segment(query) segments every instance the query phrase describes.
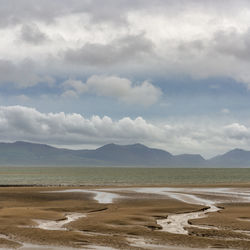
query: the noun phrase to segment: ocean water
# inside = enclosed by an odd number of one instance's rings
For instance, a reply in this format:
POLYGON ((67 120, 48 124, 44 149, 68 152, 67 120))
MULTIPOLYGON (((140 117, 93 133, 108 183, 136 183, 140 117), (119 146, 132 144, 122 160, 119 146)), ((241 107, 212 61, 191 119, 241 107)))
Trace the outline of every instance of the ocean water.
POLYGON ((184 184, 197 184, 236 183, 250 183, 250 169, 243 168, 238 169, 234 168, 228 169, 218 169, 190 168, 186 169, 180 168, 118 168, 109 168, 105 167, 101 168, 91 167, 93 168, 73 167, 0 167, 0 185, 153 185, 184 184))

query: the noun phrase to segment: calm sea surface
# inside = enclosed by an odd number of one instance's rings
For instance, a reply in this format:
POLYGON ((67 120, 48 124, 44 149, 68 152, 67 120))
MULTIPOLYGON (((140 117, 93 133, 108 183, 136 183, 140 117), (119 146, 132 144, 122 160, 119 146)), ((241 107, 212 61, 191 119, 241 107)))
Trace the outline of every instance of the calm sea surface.
POLYGON ((148 168, 91 168, 69 167, 0 167, 0 185, 30 185, 28 184, 54 185, 124 185, 128 184, 133 185, 162 184, 166 185, 171 184, 202 184, 225 183, 250 183, 250 169, 182 169, 178 168, 174 169, 168 168, 154 168, 156 169, 148 168))

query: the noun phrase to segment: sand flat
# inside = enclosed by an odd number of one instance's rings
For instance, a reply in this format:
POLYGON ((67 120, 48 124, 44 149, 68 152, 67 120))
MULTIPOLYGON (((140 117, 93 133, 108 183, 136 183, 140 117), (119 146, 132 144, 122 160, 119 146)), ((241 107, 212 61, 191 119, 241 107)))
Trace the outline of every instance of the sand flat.
POLYGON ((243 218, 250 218, 249 186, 212 186, 204 187, 128 187, 44 187, 0 187, 0 234, 5 235, 6 239, 0 240, 0 248, 7 249, 6 246, 22 249, 47 249, 49 245, 52 249, 68 249, 72 248, 85 249, 186 249, 211 249, 250 249, 250 234, 249 236, 250 221, 243 218), (165 221, 165 225, 160 223, 165 221))

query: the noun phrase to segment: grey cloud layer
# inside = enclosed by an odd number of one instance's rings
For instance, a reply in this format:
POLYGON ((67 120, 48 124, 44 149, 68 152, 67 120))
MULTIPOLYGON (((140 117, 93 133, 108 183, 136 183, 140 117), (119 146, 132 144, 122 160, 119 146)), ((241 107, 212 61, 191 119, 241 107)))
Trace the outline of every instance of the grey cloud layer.
POLYGON ((0 85, 11 84, 18 88, 24 88, 33 86, 38 84, 39 83, 53 84, 54 80, 53 78, 47 75, 42 75, 38 73, 32 61, 30 60, 25 60, 18 64, 15 64, 10 61, 6 60, 1 60, 0 58, 0 85))
POLYGON ((26 22, 31 20, 35 20, 47 22, 52 22, 60 16, 77 13, 87 13, 96 22, 110 21, 115 22, 125 22, 128 12, 141 10, 150 11, 150 10, 161 11, 166 14, 171 14, 176 15, 176 13, 184 11, 187 9, 200 10, 218 12, 223 15, 228 13, 230 14, 249 5, 249 1, 245 0, 238 0, 237 2, 233 0, 221 1, 213 0, 209 1, 187 0, 189 1, 175 0, 176 1, 168 0, 157 0, 153 1, 147 0, 106 0, 105 3, 101 0, 70 0, 72 1, 64 0, 56 0, 52 1, 46 0, 41 1, 37 0, 1 0, 0 21, 0 25, 13 25, 22 22, 26 22))
POLYGON ((169 1, 156 1, 152 5, 151 1, 145 0, 144 1, 138 0, 129 1, 117 0, 106 0, 104 5, 103 1, 97 0, 87 1, 89 0, 73 0, 69 1, 65 0, 56 0, 52 1, 46 0, 41 1, 35 0, 8 0, 10 1, 0 0, 1 7, 0 12, 0 26, 15 25, 21 23, 29 22, 31 20, 47 22, 53 22, 57 18, 64 15, 72 14, 81 12, 89 14, 94 22, 109 21, 116 21, 124 22, 124 19, 126 19, 126 13, 131 10, 139 8, 139 9, 158 4, 163 5, 168 5, 169 1), (166 4, 162 3, 166 2, 166 4))
MULTIPOLYGON (((13 0, 7 1, 0 0, 1 7, 0 14, 0 24, 4 29, 0 30, 3 38, 0 42, 0 52, 3 60, 9 60, 15 65, 29 58, 37 65, 48 65, 45 71, 47 75, 55 75, 60 78, 63 73, 74 78, 102 73, 117 75, 131 74, 136 75, 146 72, 152 76, 157 75, 167 76, 171 74, 185 74, 195 78, 220 77, 230 77, 249 86, 250 82, 249 68, 250 62, 248 57, 249 51, 249 19, 250 5, 248 1, 199 1, 195 0, 183 1, 168 1, 159 0, 155 1, 141 0, 128 1, 118 0, 109 0, 104 2, 99 0, 88 1, 82 0, 65 1, 67 0, 44 1, 30 0, 13 0), (24 42, 13 44, 18 39, 24 42), (13 50, 18 52, 13 54, 13 50)), ((29 86, 38 81, 33 81, 29 86)))
POLYGON ((32 44, 37 45, 41 44, 49 40, 49 38, 39 29, 37 25, 33 24, 29 24, 28 26, 27 24, 22 26, 20 34, 20 40, 25 42, 28 43, 32 44))
POLYGON ((209 152, 210 154, 218 154, 239 145, 245 148, 249 148, 250 126, 237 123, 233 123, 225 125, 211 124, 206 126, 196 123, 175 123, 155 124, 148 122, 140 117, 133 119, 126 117, 114 122, 110 117, 105 116, 102 118, 98 116, 94 116, 88 119, 79 114, 74 113, 70 114, 60 113, 42 113, 34 109, 21 106, 0 106, 0 135, 2 140, 27 140, 46 143, 69 145, 78 145, 91 144, 99 146, 108 142, 129 143, 141 142, 151 146, 157 146, 176 153, 190 152, 193 153, 201 152, 199 153, 209 152), (215 150, 214 144, 217 145, 215 150))
POLYGON ((119 63, 125 64, 129 61, 133 61, 132 64, 136 61, 143 62, 143 60, 149 60, 149 56, 153 56, 153 43, 142 35, 130 35, 114 40, 107 44, 88 43, 79 49, 70 49, 65 52, 65 59, 70 62, 77 64, 90 65, 98 67, 99 66, 106 66, 113 65, 119 63))

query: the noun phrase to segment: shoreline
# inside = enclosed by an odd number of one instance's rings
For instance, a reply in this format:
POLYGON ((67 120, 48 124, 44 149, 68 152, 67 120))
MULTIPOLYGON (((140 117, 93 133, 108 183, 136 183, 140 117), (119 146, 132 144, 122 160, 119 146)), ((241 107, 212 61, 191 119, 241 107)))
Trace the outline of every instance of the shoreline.
POLYGON ((189 188, 198 187, 204 188, 209 187, 227 187, 225 188, 235 187, 250 188, 250 182, 239 182, 237 183, 215 183, 195 184, 187 184, 183 183, 179 184, 170 184, 172 183, 166 184, 137 184, 139 185, 133 184, 82 184, 0 184, 0 188, 5 188, 18 187, 22 188, 23 187, 28 187, 33 188, 31 187, 36 187, 47 188, 45 187, 51 188, 56 187, 54 188, 61 187, 70 187, 91 188, 104 188, 115 187, 119 188, 134 187, 181 187, 185 188, 185 187, 189 188))

